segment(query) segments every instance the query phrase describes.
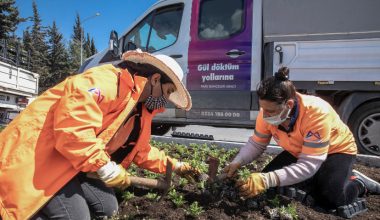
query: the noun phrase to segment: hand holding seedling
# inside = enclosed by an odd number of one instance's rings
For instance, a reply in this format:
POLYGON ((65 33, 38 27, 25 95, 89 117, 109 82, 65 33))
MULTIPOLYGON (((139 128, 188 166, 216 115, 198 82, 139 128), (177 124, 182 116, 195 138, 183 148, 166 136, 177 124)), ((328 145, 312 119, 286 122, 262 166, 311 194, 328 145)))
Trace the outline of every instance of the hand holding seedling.
POLYGON ((248 177, 246 176, 241 176, 235 185, 239 190, 239 195, 244 198, 251 198, 263 192, 267 189, 264 181, 264 177, 263 174, 259 173, 251 173, 248 177))
POLYGON ((228 178, 230 178, 236 175, 236 171, 241 167, 241 164, 237 162, 233 162, 229 164, 223 169, 224 174, 225 173, 226 173, 228 178))

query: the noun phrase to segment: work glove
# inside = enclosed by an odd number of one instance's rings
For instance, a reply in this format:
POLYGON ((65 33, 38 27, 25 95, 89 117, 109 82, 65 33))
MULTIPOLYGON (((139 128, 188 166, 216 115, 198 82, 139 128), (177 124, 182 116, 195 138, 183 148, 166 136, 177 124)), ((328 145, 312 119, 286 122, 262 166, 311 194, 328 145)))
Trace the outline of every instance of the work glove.
POLYGON ((223 172, 226 173, 228 178, 230 178, 236 175, 236 171, 241 167, 241 164, 238 162, 232 162, 223 168, 223 172))
POLYGON ((236 183, 235 186, 239 189, 240 193, 239 193, 241 197, 246 198, 250 198, 255 196, 263 192, 271 187, 276 187, 280 185, 280 182, 278 177, 276 173, 272 171, 273 172, 263 173, 253 173, 247 178, 249 179, 244 180, 240 178, 236 183))
POLYGON ((129 174, 126 170, 125 168, 120 165, 118 165, 114 162, 110 161, 104 166, 100 168, 97 172, 97 174, 101 180, 103 180, 105 184, 109 187, 115 187, 123 189, 127 188, 131 183, 129 176, 129 174))
POLYGON ((198 181, 201 177, 201 172, 198 168, 192 167, 189 163, 185 162, 177 162, 174 169, 174 172, 181 177, 185 178, 189 181, 191 182, 198 181))

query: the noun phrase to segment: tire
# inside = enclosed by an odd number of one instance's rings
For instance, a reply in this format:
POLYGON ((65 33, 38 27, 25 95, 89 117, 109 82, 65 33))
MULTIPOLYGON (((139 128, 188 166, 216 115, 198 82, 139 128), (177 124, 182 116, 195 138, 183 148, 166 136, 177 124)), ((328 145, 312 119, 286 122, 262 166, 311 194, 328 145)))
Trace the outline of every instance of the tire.
POLYGON ((368 103, 361 106, 354 111, 350 117, 349 121, 349 125, 354 135, 358 148, 359 152, 365 154, 370 154, 380 156, 380 101, 368 103))
POLYGON ((167 124, 160 124, 152 123, 151 130, 152 135, 157 135, 161 136, 167 133, 171 128, 171 126, 167 124))

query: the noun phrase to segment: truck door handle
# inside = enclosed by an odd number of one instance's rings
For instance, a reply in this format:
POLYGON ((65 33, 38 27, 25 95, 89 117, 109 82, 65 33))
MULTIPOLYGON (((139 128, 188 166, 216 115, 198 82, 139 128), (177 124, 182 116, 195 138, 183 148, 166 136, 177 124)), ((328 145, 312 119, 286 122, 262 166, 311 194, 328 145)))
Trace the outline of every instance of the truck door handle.
POLYGON ((226 55, 232 58, 236 58, 240 56, 245 54, 245 51, 241 51, 236 49, 233 49, 231 50, 227 52, 226 51, 226 55))
POLYGON ((181 54, 173 54, 175 55, 171 55, 169 56, 175 59, 181 58, 184 56, 181 54))
POLYGON ((279 64, 282 64, 283 62, 283 54, 282 47, 279 45, 278 44, 275 48, 275 51, 279 53, 279 64))

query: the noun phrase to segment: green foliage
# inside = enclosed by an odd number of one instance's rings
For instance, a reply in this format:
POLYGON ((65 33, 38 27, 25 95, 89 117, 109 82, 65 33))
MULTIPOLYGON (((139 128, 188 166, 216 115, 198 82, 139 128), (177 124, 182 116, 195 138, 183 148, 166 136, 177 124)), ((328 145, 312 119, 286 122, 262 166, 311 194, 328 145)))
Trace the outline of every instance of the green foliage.
POLYGON ((30 46, 30 52, 32 57, 33 63, 32 68, 32 72, 38 73, 40 76, 40 87, 39 91, 40 93, 49 88, 43 84, 49 76, 47 64, 48 63, 47 59, 48 53, 48 47, 46 43, 46 32, 45 27, 42 26, 42 21, 39 14, 36 2, 34 0, 32 4, 33 11, 33 15, 32 19, 33 23, 32 28, 30 34, 31 39, 30 46))
POLYGON ((152 200, 156 199, 158 194, 156 193, 149 192, 149 193, 145 195, 146 198, 150 200, 152 200))
POLYGON ((180 178, 179 181, 179 185, 182 187, 186 186, 188 184, 188 180, 185 178, 180 178))
POLYGON ((272 199, 267 201, 271 204, 269 205, 272 205, 274 207, 280 207, 281 203, 280 199, 278 195, 277 195, 272 199))
POLYGON ((183 195, 179 194, 175 189, 172 189, 168 194, 169 199, 177 206, 175 207, 182 207, 185 203, 185 199, 184 201, 183 195))
POLYGON ((124 190, 122 197, 124 201, 128 201, 133 198, 135 197, 133 196, 135 196, 133 192, 125 191, 124 190))
POLYGON ((1 125, 0 125, 0 132, 6 127, 1 125))
POLYGON ((18 9, 15 5, 15 0, 8 0, 4 1, 2 0, 0 6, 0 39, 9 39, 13 35, 17 28, 17 25, 21 22, 27 21, 26 20, 26 19, 19 17, 19 13, 18 9))
POLYGON ((244 181, 248 180, 249 176, 250 178, 251 172, 248 168, 244 167, 242 168, 239 170, 238 169, 238 174, 239 178, 243 180, 244 181))
POLYGON ((199 169, 202 173, 207 172, 208 168, 208 165, 205 163, 206 159, 202 160, 198 158, 194 158, 190 160, 188 160, 188 163, 193 167, 199 169))
POLYGON ((268 155, 266 159, 262 165, 262 167, 266 167, 273 159, 274 158, 270 155, 268 155))
POLYGON ((293 217, 291 218, 296 220, 298 219, 297 208, 296 210, 296 205, 291 203, 292 204, 288 204, 285 208, 285 206, 282 206, 279 210, 280 215, 287 215, 293 217))
POLYGON ((203 208, 200 206, 199 205, 197 201, 196 201, 192 203, 186 211, 187 214, 192 216, 195 217, 199 216, 202 212, 204 212, 203 208))
POLYGON ((144 176, 147 178, 155 179, 159 177, 160 175, 156 173, 152 172, 148 170, 143 170, 144 176))
POLYGON ((197 188, 201 190, 205 189, 205 187, 206 181, 199 181, 197 184, 197 188))
POLYGON ((138 167, 134 164, 131 164, 128 169, 128 173, 132 176, 137 176, 137 171, 138 167))
POLYGON ((53 22, 53 26, 48 29, 48 61, 47 65, 49 70, 47 75, 39 81, 45 88, 49 88, 64 80, 69 74, 68 54, 63 41, 63 35, 59 31, 57 27, 55 22, 53 22))

